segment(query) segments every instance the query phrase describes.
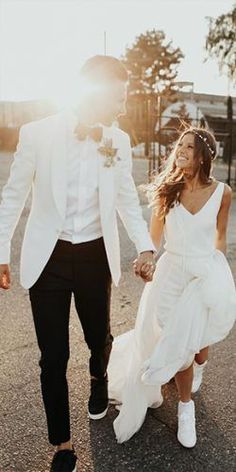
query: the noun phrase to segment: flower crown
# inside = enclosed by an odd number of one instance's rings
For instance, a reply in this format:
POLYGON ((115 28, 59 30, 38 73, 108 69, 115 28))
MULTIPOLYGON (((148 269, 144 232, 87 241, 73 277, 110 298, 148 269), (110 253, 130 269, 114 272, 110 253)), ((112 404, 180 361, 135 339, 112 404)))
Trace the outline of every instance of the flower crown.
POLYGON ((215 154, 215 151, 210 145, 207 140, 207 137, 203 137, 201 134, 194 130, 192 130, 194 134, 195 134, 205 143, 209 150, 212 156, 212 159, 215 154))

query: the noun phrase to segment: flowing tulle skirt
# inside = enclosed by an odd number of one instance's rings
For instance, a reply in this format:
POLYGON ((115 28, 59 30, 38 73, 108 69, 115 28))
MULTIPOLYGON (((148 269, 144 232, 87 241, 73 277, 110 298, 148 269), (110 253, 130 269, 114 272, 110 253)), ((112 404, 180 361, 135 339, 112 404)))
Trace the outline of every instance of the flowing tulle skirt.
POLYGON ((109 379, 109 398, 114 399, 118 402, 122 403, 119 415, 114 422, 114 429, 118 442, 126 441, 140 428, 145 418, 147 408, 160 399, 161 386, 166 383, 179 371, 185 369, 192 363, 195 354, 205 347, 224 339, 228 334, 233 325, 236 315, 236 295, 234 281, 227 261, 223 253, 217 250, 210 256, 199 258, 179 256, 165 252, 159 259, 153 281, 146 284, 141 299, 134 329, 125 333, 114 340, 108 371, 109 379))

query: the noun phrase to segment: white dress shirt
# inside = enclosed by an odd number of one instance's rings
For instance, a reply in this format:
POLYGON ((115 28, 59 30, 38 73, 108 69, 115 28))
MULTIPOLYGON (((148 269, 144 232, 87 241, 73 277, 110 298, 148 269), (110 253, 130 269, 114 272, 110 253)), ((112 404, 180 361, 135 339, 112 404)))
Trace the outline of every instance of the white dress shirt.
POLYGON ((93 240, 102 236, 102 231, 100 217, 98 186, 98 163, 97 150, 98 144, 88 137, 83 141, 79 141, 74 132, 78 119, 74 113, 68 115, 67 163, 67 192, 66 215, 62 231, 58 238, 74 243, 80 243, 93 240))

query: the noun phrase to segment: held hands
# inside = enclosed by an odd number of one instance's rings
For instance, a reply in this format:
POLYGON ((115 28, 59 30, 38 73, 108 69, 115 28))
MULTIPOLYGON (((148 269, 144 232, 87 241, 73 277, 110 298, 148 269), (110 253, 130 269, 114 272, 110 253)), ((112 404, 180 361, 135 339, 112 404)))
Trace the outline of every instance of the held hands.
POLYGON ((133 262, 133 266, 135 274, 140 277, 146 282, 152 281, 154 272, 156 267, 153 253, 150 251, 146 251, 142 253, 141 253, 137 259, 133 262))
POLYGON ((7 264, 0 264, 0 288, 1 288, 6 290, 10 288, 10 282, 11 284, 10 276, 10 272, 9 265, 7 264))

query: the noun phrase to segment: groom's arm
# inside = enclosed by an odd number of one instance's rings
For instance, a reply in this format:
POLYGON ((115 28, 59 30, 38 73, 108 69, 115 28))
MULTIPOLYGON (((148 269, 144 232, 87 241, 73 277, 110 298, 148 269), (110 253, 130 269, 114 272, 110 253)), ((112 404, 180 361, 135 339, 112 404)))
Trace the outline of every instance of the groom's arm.
POLYGON ((130 144, 130 140, 127 134, 123 134, 122 138, 124 140, 122 152, 121 169, 120 184, 116 208, 131 240, 133 241, 139 254, 148 251, 156 251, 149 234, 147 224, 143 217, 135 184, 132 175, 132 153, 130 144))
POLYGON ((35 154, 32 143, 31 124, 29 125, 24 125, 21 129, 17 149, 14 155, 14 160, 11 166, 9 178, 2 191, 2 197, 0 205, 0 264, 9 264, 10 260, 10 252, 11 240, 30 191, 34 176, 35 170, 35 154))

